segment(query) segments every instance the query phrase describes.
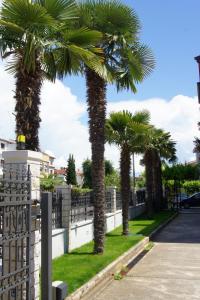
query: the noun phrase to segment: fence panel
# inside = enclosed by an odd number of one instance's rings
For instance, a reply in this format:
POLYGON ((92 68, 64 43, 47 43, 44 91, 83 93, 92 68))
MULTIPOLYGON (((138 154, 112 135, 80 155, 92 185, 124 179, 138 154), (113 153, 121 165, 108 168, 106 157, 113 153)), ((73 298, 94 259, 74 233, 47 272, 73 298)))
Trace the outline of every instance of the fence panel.
POLYGON ((31 208, 30 177, 30 173, 26 168, 14 166, 13 168, 11 167, 4 171, 3 179, 1 181, 0 206, 0 283, 0 300, 23 300, 31 300, 30 291, 30 280, 31 266, 30 262, 31 246, 31 208))
POLYGON ((72 193, 71 210, 71 223, 92 219, 94 214, 93 197, 93 193, 91 192, 86 192, 88 193, 80 194, 82 195, 72 193))
POLYGON ((112 197, 112 193, 108 191, 106 191, 105 194, 105 209, 106 213, 110 213, 113 212, 113 204, 112 197))
POLYGON ((121 192, 120 191, 116 191, 116 210, 121 210, 122 208, 122 203, 121 192))
POLYGON ((145 203, 146 195, 146 191, 144 190, 137 190, 136 193, 136 205, 144 204, 145 203))
POLYGON ((52 229, 61 228, 62 228, 62 194, 60 193, 52 193, 52 229))

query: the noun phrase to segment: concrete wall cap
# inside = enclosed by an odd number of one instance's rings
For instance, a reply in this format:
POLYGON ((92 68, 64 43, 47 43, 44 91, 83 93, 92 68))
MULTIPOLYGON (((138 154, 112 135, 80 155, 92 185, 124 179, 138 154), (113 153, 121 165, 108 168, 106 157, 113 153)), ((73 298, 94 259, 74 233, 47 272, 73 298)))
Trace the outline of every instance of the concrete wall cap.
POLYGON ((3 157, 5 161, 12 162, 25 162, 29 160, 40 161, 42 160, 42 154, 41 152, 37 152, 28 150, 15 150, 11 151, 4 151, 2 154, 3 157))

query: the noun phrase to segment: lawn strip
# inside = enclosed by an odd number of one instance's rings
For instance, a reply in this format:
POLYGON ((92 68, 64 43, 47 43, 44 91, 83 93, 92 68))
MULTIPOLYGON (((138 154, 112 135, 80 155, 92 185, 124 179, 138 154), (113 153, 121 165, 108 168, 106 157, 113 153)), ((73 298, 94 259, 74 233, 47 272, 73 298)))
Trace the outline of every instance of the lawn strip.
POLYGON ((92 253, 93 247, 93 241, 79 248, 74 250, 70 253, 53 260, 53 281, 58 280, 66 282, 69 288, 69 293, 73 292, 78 288, 85 283, 102 270, 109 264, 140 241, 146 236, 147 236, 155 229, 161 224, 163 223, 173 215, 173 213, 169 211, 165 211, 155 215, 152 220, 148 220, 144 215, 132 221, 129 221, 130 235, 128 236, 122 236, 121 233, 122 229, 121 226, 106 235, 105 246, 105 253, 102 255, 95 255, 92 253))

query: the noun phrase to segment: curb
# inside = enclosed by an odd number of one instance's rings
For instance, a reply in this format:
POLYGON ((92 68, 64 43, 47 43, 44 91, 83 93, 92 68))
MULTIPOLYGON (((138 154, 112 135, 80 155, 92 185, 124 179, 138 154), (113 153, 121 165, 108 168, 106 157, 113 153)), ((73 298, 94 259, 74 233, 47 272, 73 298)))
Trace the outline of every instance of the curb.
POLYGON ((64 299, 67 300, 78 300, 83 299, 81 300, 91 299, 92 295, 97 291, 95 291, 98 287, 98 291, 100 290, 110 283, 113 279, 113 274, 120 271, 122 266, 123 265, 128 266, 132 261, 138 257, 140 253, 144 250, 145 246, 148 244, 152 237, 156 234, 170 222, 179 214, 177 213, 176 213, 166 221, 154 230, 148 237, 144 237, 142 240, 127 251, 120 256, 96 275, 86 283, 83 285, 73 293, 66 298, 64 299), (87 298, 83 297, 87 296, 87 298))

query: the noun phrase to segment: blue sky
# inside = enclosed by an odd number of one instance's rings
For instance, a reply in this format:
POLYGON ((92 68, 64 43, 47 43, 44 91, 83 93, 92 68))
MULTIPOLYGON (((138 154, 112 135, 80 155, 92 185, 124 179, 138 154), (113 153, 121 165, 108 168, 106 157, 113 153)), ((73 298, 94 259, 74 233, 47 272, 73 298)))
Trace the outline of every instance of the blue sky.
MULTIPOLYGON (((152 48, 156 59, 156 69, 149 78, 145 80, 142 84, 138 85, 138 92, 134 95, 130 92, 121 92, 117 94, 115 87, 109 87, 107 95, 108 101, 113 101, 135 99, 140 100, 155 97, 160 97, 168 100, 174 96, 180 94, 190 96, 196 95, 196 87, 195 83, 198 79, 197 66, 193 58, 200 53, 200 1, 198 0, 169 0, 165 1, 157 0, 139 0, 135 1, 129 0, 123 1, 135 9, 142 23, 141 40, 152 48)), ((79 100, 85 101, 85 82, 83 78, 72 78, 65 79, 65 82, 79 98, 79 100)))

